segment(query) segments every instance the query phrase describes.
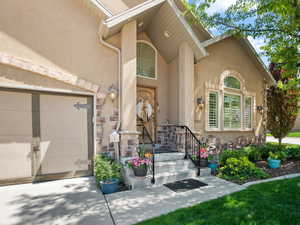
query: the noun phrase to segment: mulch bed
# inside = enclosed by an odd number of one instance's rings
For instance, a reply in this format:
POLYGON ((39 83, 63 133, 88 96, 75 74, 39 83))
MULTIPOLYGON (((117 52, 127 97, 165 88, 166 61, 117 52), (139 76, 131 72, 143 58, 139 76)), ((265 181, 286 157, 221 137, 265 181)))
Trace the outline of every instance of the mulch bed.
POLYGON ((256 166, 260 168, 270 175, 272 177, 276 177, 285 175, 290 174, 296 173, 300 173, 300 161, 298 160, 293 160, 289 161, 282 163, 281 167, 276 169, 271 169, 268 167, 268 163, 265 161, 260 161, 256 163, 256 166))

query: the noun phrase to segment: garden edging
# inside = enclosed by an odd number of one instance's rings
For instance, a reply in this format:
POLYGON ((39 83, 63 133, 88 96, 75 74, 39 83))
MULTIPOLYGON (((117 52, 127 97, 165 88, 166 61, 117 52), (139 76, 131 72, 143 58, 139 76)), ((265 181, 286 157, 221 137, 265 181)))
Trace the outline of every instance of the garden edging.
POLYGON ((300 173, 297 173, 293 174, 285 175, 281 176, 267 179, 262 180, 254 181, 242 184, 241 186, 247 187, 255 184, 263 183, 272 181, 276 180, 280 180, 285 179, 292 178, 300 176, 300 173))

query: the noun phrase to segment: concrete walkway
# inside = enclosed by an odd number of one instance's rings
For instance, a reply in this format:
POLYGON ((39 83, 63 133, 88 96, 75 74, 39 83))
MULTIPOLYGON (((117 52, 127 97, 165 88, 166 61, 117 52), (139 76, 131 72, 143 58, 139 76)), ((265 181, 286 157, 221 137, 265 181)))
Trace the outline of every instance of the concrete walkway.
POLYGON ((106 196, 115 221, 117 225, 130 225, 150 218, 159 216, 168 213, 177 209, 190 206, 209 200, 213 199, 238 191, 245 189, 243 186, 231 183, 212 176, 198 179, 208 184, 209 185, 202 188, 180 193, 176 193, 164 186, 146 189, 121 192, 109 195, 106 196))
POLYGON ((113 225, 104 197, 96 188, 93 178, 78 178, 34 184, 28 184, 0 187, 0 225, 113 225))
MULTIPOLYGON (((283 139, 282 142, 282 143, 293 144, 300 144, 300 138, 294 137, 287 137, 283 139)), ((271 136, 268 136, 267 138, 267 142, 278 142, 278 139, 275 138, 271 136)))

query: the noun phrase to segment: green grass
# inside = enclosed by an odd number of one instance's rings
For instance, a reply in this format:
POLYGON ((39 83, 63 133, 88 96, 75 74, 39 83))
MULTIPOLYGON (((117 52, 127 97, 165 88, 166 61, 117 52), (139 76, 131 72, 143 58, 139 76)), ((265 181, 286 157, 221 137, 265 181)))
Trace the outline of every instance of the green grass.
MULTIPOLYGON (((286 136, 289 137, 300 137, 300 132, 291 132, 286 136)), ((272 136, 271 133, 267 133, 267 136, 272 136)))
MULTIPOLYGON (((245 190, 213 200, 196 205, 192 207, 180 209, 165 215, 139 223, 139 225, 300 225, 300 177, 295 178, 269 182, 251 186, 245 190)), ((157 205, 153 207, 160 207, 157 205)))

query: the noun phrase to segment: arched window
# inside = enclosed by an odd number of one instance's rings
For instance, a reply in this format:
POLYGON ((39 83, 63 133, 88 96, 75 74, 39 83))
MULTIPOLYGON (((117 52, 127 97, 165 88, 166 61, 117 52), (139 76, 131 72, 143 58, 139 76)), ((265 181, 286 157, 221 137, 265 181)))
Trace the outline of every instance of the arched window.
POLYGON ((227 76, 224 80, 224 87, 229 88, 237 89, 241 89, 241 85, 239 80, 236 78, 232 76, 227 76))
POLYGON ((253 112, 255 99, 253 95, 251 96, 246 90, 245 86, 245 82, 241 75, 234 71, 224 71, 221 75, 219 86, 219 90, 216 88, 212 90, 208 90, 208 104, 207 121, 208 119, 207 128, 209 130, 251 130, 253 122, 253 112))
POLYGON ((137 75, 140 76, 150 78, 156 78, 156 58, 157 52, 155 48, 151 45, 148 43, 144 41, 139 41, 137 44, 137 75))

